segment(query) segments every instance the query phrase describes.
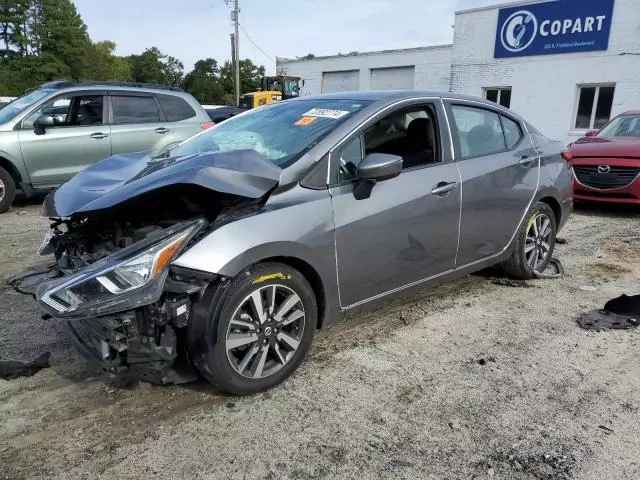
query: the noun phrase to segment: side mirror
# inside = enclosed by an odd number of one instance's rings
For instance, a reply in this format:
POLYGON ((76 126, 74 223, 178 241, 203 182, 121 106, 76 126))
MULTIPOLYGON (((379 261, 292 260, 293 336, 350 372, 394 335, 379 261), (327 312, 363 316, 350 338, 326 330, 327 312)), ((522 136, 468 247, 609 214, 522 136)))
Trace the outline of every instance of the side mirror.
POLYGON ((593 130, 586 132, 585 136, 588 137, 595 137, 597 135, 598 131, 599 130, 593 130))
POLYGON ((358 166, 358 180, 354 189, 354 197, 358 200, 369 198, 373 187, 377 181, 387 180, 398 176, 402 172, 403 161, 402 157, 390 154, 374 153, 365 156, 358 166))
POLYGON ((43 114, 38 117, 33 123, 34 131, 37 135, 43 135, 47 127, 55 126, 55 118, 53 115, 43 114))

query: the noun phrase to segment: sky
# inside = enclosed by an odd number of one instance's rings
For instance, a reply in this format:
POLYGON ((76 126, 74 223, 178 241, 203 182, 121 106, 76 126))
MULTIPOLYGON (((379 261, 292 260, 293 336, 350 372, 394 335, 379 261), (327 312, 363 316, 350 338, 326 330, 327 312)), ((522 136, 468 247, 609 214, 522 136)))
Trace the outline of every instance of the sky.
MULTIPOLYGON (((300 0, 291 2, 267 0, 240 0, 240 37, 240 58, 251 58, 257 64, 265 65, 268 74, 275 72, 275 56, 294 58, 312 53, 318 56, 352 52, 404 48, 451 43, 453 38, 454 11, 505 2, 501 0, 300 0)), ((181 59, 187 73, 197 60, 210 57, 221 63, 230 58, 230 34, 232 30, 230 11, 223 0, 73 0, 86 25, 93 41, 110 40, 117 44, 116 55, 137 54, 154 45, 164 53, 181 59)))

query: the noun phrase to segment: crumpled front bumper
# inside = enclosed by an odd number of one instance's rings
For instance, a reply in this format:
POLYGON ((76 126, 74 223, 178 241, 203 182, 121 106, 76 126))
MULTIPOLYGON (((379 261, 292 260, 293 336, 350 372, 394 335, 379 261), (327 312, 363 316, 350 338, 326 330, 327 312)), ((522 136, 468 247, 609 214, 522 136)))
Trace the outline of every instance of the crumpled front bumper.
POLYGON ((160 336, 154 331, 144 331, 144 326, 140 329, 143 312, 132 311, 121 315, 84 320, 64 321, 65 330, 80 354, 92 363, 112 375, 141 380, 157 384, 178 384, 194 381, 197 377, 195 371, 185 362, 181 361, 178 354, 179 342, 173 328, 169 327, 160 336))

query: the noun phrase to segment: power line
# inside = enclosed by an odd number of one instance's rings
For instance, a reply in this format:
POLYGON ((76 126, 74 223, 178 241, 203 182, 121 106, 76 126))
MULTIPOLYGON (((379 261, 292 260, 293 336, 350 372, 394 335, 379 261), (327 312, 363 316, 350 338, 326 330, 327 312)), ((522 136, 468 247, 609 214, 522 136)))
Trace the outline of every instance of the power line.
POLYGON ((252 45, 257 49, 264 55, 274 63, 276 63, 276 61, 273 57, 268 54, 260 47, 256 44, 250 36, 245 29, 242 24, 239 24, 240 28, 247 38, 252 45))

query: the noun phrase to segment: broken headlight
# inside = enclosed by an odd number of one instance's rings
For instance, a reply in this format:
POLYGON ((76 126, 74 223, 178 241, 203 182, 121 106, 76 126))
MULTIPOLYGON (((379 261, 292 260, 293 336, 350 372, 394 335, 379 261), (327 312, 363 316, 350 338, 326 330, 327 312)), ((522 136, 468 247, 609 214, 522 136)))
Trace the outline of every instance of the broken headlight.
POLYGON ((179 224, 151 235, 144 240, 105 258, 70 278, 68 277, 41 285, 36 293, 40 306, 53 316, 82 318, 113 313, 152 303, 158 299, 161 295, 169 264, 182 250, 193 236, 203 225, 204 221, 192 221, 179 224))

